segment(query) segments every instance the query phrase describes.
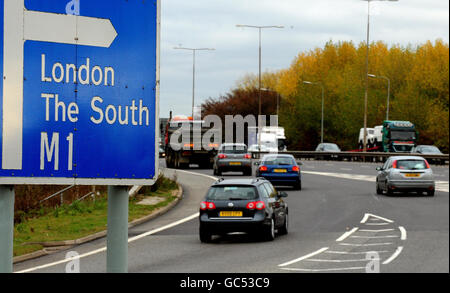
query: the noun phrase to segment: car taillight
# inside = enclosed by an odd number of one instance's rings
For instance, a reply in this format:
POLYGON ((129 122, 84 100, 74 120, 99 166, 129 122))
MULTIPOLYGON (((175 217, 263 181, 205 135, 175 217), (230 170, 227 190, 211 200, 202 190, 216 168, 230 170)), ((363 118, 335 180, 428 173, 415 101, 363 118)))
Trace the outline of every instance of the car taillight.
POLYGON ((205 210, 212 210, 216 209, 216 205, 214 203, 210 202, 201 202, 200 205, 200 209, 204 211, 205 210))
POLYGON ((254 210, 256 207, 256 206, 255 202, 249 202, 246 207, 246 208, 250 210, 254 210))
POLYGON ((427 169, 431 169, 431 168, 427 160, 425 160, 426 165, 427 169))
POLYGON ((268 169, 267 166, 260 166, 259 171, 265 172, 269 170, 268 169))
POLYGON ((301 169, 297 166, 293 166, 292 169, 292 171, 297 172, 301 171, 299 170, 301 169))
POLYGON ((246 159, 251 159, 251 155, 249 154, 245 154, 244 157, 246 159))
POLYGON ((228 157, 224 154, 219 154, 218 157, 220 159, 224 159, 228 157))
POLYGON ((256 203, 256 209, 258 210, 262 210, 266 208, 266 206, 264 202, 263 201, 259 201, 257 202, 256 203))
POLYGON ((398 164, 396 160, 393 162, 393 168, 396 169, 397 169, 398 164))
POLYGON ((256 202, 249 202, 246 207, 247 209, 252 210, 262 210, 266 208, 265 202, 263 201, 258 201, 256 202))

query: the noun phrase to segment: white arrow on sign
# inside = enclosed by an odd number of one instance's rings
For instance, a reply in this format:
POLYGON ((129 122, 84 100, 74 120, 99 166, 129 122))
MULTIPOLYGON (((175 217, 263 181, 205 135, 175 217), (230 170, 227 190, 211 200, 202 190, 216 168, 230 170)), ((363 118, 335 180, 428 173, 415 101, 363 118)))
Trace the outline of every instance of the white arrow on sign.
POLYGON ((108 48, 117 37, 117 33, 110 20, 83 16, 58 14, 25 10, 24 0, 4 0, 4 29, 3 52, 3 117, 2 140, 2 169, 9 170, 22 170, 23 120, 23 95, 24 51, 24 42, 28 40, 100 47, 108 48))

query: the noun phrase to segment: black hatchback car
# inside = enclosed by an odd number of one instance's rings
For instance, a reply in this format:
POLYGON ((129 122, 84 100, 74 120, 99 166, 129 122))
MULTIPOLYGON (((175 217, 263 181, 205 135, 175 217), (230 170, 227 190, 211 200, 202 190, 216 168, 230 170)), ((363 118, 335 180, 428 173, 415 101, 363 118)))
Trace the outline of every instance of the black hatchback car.
POLYGON ((276 229, 279 235, 288 234, 288 208, 287 203, 282 199, 288 197, 285 192, 277 192, 270 182, 262 178, 255 178, 251 179, 235 179, 225 180, 221 179, 211 186, 204 200, 200 205, 200 225, 199 234, 201 242, 207 243, 211 241, 213 235, 221 235, 233 232, 245 232, 250 234, 261 235, 266 240, 271 241, 275 239, 276 229))

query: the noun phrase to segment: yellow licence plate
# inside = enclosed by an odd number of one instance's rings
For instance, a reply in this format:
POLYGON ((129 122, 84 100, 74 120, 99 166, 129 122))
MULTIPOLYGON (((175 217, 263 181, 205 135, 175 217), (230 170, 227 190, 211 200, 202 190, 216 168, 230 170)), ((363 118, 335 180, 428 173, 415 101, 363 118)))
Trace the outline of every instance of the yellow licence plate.
POLYGON ((240 166, 243 164, 239 162, 230 162, 229 165, 234 166, 240 166))
POLYGON ((223 211, 221 212, 220 213, 220 217, 241 217, 243 216, 243 212, 241 211, 223 211))
POLYGON ((405 174, 405 177, 412 178, 416 178, 420 177, 420 174, 410 173, 412 174, 405 174))
POLYGON ((285 169, 275 169, 274 172, 277 173, 287 173, 287 170, 285 169))

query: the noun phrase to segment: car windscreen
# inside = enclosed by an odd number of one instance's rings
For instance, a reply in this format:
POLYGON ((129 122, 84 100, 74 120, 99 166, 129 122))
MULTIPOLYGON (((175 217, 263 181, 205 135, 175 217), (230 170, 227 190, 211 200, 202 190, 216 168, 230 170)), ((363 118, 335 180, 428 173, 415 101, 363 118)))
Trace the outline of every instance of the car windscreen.
POLYGON ((398 144, 394 144, 393 147, 396 152, 402 152, 407 153, 411 152, 413 147, 412 145, 398 144))
POLYGON ((289 157, 268 157, 270 158, 265 158, 263 162, 263 165, 295 165, 295 160, 289 157))
POLYGON ((441 154, 440 150, 436 147, 429 146, 431 147, 421 147, 420 150, 423 154, 424 153, 437 154, 441 154))
POLYGON ((416 134, 415 132, 405 131, 392 131, 390 137, 393 140, 415 140, 416 138, 416 134))
POLYGON ((243 154, 247 153, 247 147, 244 145, 228 145, 226 146, 222 146, 220 150, 221 153, 230 154, 243 154))
POLYGON ((397 169, 410 170, 422 170, 427 169, 427 166, 425 161, 423 160, 398 160, 397 163, 397 169))
POLYGON ((253 200, 258 198, 256 188, 252 186, 217 186, 210 188, 206 197, 207 200, 253 200))
POLYGON ((339 147, 337 145, 333 144, 325 144, 324 146, 324 150, 327 151, 340 151, 339 147))

